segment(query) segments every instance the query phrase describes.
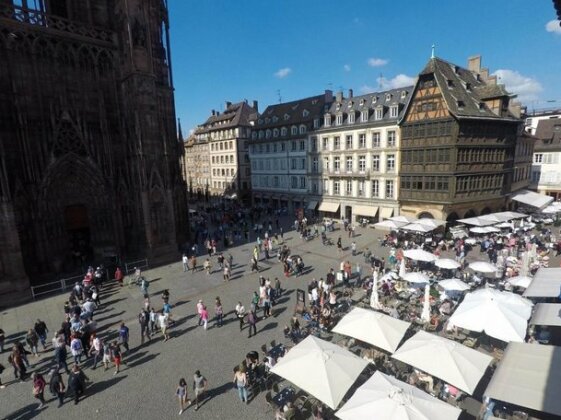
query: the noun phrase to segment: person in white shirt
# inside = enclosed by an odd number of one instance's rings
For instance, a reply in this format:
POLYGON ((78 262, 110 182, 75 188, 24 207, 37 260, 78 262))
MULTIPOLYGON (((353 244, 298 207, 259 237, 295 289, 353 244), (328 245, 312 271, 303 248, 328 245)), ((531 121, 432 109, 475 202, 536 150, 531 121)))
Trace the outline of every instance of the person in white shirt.
POLYGON ((170 337, 167 331, 168 325, 168 318, 165 314, 161 313, 158 316, 158 322, 161 329, 161 331, 164 337, 164 342, 168 340, 170 337))
POLYGON ((240 325, 240 331, 242 331, 244 322, 244 318, 246 313, 246 309, 245 308, 240 301, 238 303, 235 308, 235 312, 238 319, 239 319, 240 325))
POLYGON ((82 306, 84 311, 89 314, 89 318, 93 319, 93 317, 95 309, 97 309, 97 305, 90 299, 88 299, 82 306))
POLYGON ((184 270, 184 272, 187 272, 189 269, 188 262, 188 258, 186 254, 183 254, 182 258, 182 262, 184 270))

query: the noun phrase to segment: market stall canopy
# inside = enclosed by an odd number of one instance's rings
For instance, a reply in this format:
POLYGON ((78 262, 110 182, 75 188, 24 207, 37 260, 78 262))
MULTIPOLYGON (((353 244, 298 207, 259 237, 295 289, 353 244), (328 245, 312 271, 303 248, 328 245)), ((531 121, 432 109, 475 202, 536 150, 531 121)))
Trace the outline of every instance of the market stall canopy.
POLYGON ((522 275, 520 276, 515 276, 507 279, 507 282, 511 284, 513 286, 519 287, 526 288, 530 285, 533 279, 532 277, 522 275))
POLYGON ((492 357, 453 341, 424 331, 419 331, 399 348, 392 357, 436 377, 441 379, 471 395, 473 393, 491 361, 492 357))
POLYGON ((561 416, 561 383, 558 379, 559 370, 561 366, 561 347, 556 346, 521 343, 509 343, 499 364, 483 396, 552 415, 561 416))
POLYGON ((554 199, 553 197, 527 190, 523 190, 512 197, 512 200, 516 201, 528 206, 539 208, 543 208, 550 204, 554 199))
POLYGON ((497 269, 497 267, 490 263, 483 261, 477 261, 470 263, 468 267, 474 271, 482 273, 490 274, 491 273, 496 273, 497 269))
POLYGON ((523 342, 526 336, 528 323, 532 310, 532 303, 526 299, 509 292, 503 292, 488 288, 483 288, 472 293, 468 293, 449 319, 448 328, 456 326, 477 332, 484 332, 490 336, 506 342, 523 342))
POLYGON ((538 303, 535 307, 534 312, 531 319, 529 323, 531 325, 556 326, 561 326, 561 304, 557 303, 538 303))
POLYGON ((319 211, 327 212, 331 213, 335 213, 338 211, 340 204, 338 203, 322 201, 319 206, 319 211))
POLYGON ((393 216, 388 219, 394 221, 398 222, 402 222, 405 224, 413 223, 417 221, 418 219, 408 216, 401 215, 397 216, 393 216))
POLYGON ((409 282, 414 283, 427 283, 427 285, 430 281, 430 278, 425 274, 421 272, 409 272, 402 276, 403 279, 409 282))
POLYGON ((428 262, 434 261, 438 258, 435 255, 429 252, 425 251, 421 249, 410 249, 404 251, 403 255, 407 258, 414 260, 428 262))
POLYGON ((307 206, 307 209, 310 210, 315 210, 318 204, 318 202, 316 201, 310 201, 307 206))
POLYGON ((401 229, 406 230, 412 231, 425 233, 433 231, 436 228, 425 225, 418 223, 413 223, 401 227, 401 229))
POLYGON ((454 260, 446 258, 439 258, 439 259, 435 261, 435 265, 440 268, 445 269, 456 269, 460 267, 460 263, 459 263, 454 260))
POLYGON ((488 226, 503 222, 509 221, 514 219, 518 219, 528 217, 526 214, 509 211, 493 213, 486 215, 463 219, 458 219, 457 222, 470 225, 477 226, 488 226))
POLYGON ((435 228, 446 225, 446 221, 437 219, 425 218, 421 218, 423 219, 418 219, 415 223, 430 227, 435 228))
POLYGON ((415 387, 390 376, 378 371, 362 385, 336 414, 341 420, 371 420, 375 418, 379 420, 448 420, 457 419, 461 413, 460 409, 439 400, 415 387))
POLYGON ((526 297, 557 297, 560 295, 561 283, 561 268, 548 268, 542 267, 535 273, 533 280, 523 294, 526 297))
POLYGON ((380 210, 380 218, 383 219, 387 219, 391 217, 392 217, 394 210, 393 208, 389 208, 381 207, 380 210))
POLYGON ((357 215, 369 217, 375 217, 378 212, 378 207, 376 206, 356 206, 353 208, 353 212, 357 215))
POLYGON ((352 337, 387 351, 391 353, 395 352, 404 335, 411 324, 382 313, 367 309, 359 308, 355 308, 343 317, 333 329, 332 331, 336 333, 352 337))
POLYGON ((465 291, 470 289, 470 286, 464 282, 458 279, 454 278, 452 279, 448 279, 440 281, 438 283, 444 290, 459 291, 465 291))
POLYGON ((284 357, 280 358, 276 365, 272 368, 271 372, 284 378, 308 393, 314 396, 334 410, 369 362, 359 357, 340 346, 320 339, 314 336, 310 335, 290 350, 284 357))
POLYGON ((397 229, 405 225, 407 223, 405 222, 394 221, 392 220, 388 219, 381 222, 379 222, 373 225, 377 228, 382 228, 397 229))

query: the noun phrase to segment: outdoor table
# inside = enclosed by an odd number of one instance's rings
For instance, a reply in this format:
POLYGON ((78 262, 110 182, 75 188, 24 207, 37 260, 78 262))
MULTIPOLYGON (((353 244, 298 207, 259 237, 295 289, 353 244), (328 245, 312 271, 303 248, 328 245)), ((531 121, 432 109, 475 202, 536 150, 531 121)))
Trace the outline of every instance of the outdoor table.
POLYGON ((270 348, 268 352, 268 356, 272 357, 275 360, 282 356, 285 350, 283 345, 279 343, 274 347, 270 348))
POLYGON ((293 401, 295 393, 294 389, 290 387, 285 387, 278 393, 273 397, 273 400, 278 407, 282 409, 287 402, 292 401, 293 401))

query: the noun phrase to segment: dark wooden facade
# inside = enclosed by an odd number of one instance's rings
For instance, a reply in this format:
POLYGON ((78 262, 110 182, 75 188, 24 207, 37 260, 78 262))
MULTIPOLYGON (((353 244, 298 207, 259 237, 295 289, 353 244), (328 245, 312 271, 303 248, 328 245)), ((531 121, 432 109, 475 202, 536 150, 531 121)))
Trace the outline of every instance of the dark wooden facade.
POLYGON ((177 141, 169 45, 167 7, 162 0, 89 0, 82 2, 67 0, 23 1, 23 7, 15 5, 11 0, 0 1, 0 294, 24 290, 34 280, 44 275, 70 271, 81 264, 97 262, 108 255, 157 257, 175 251, 178 241, 183 241, 187 220, 185 190, 180 170, 183 148, 177 141))

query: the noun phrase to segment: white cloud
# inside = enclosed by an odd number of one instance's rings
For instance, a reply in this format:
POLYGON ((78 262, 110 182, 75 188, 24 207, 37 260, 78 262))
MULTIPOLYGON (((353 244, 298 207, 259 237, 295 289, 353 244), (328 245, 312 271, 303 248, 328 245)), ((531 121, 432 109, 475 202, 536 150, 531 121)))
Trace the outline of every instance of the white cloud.
POLYGON ((351 71, 351 66, 349 64, 345 64, 343 67, 344 71, 349 72, 351 71))
POLYGON ((538 99, 539 93, 543 91, 543 88, 537 80, 523 75, 517 71, 506 69, 498 69, 492 74, 497 76, 497 82, 505 85, 507 90, 510 92, 518 95, 517 99, 523 102, 532 101, 538 99))
POLYGON ((545 26, 546 31, 549 32, 555 33, 561 35, 561 30, 560 21, 558 20, 552 20, 548 22, 547 22, 545 26))
POLYGON ((376 58, 372 57, 374 58, 369 58, 367 61, 368 65, 372 67, 380 67, 386 65, 389 61, 388 59, 376 58))
POLYGON ((414 77, 408 76, 404 74, 397 74, 393 79, 388 79, 382 76, 377 78, 377 81, 382 90, 391 89, 395 89, 407 86, 415 85, 416 78, 414 77))
POLYGON ((288 76, 292 71, 292 69, 288 67, 286 67, 278 70, 278 71, 274 73, 274 76, 280 79, 282 79, 288 76))
POLYGON ((364 85, 360 87, 360 91, 363 95, 364 94, 370 93, 375 91, 377 90, 373 87, 368 85, 364 85))

